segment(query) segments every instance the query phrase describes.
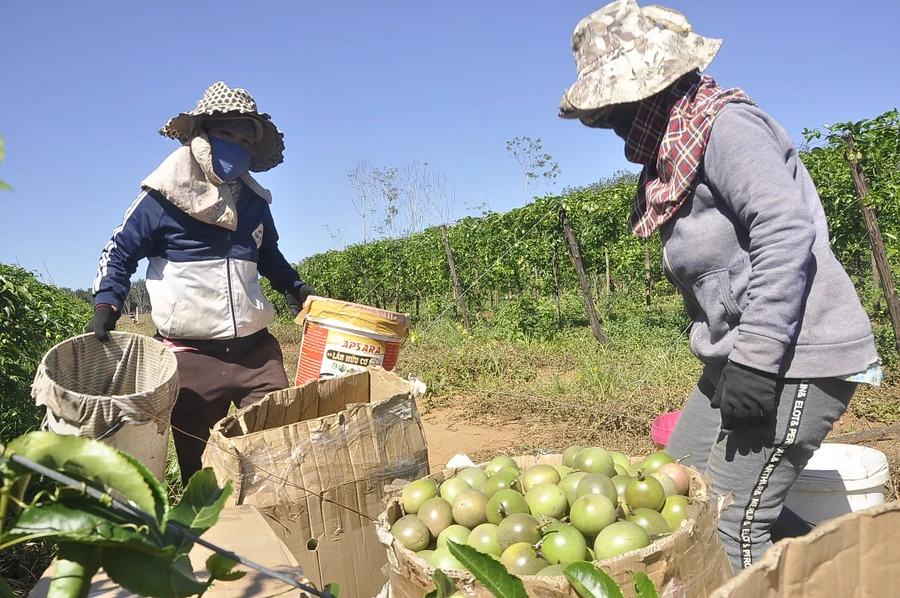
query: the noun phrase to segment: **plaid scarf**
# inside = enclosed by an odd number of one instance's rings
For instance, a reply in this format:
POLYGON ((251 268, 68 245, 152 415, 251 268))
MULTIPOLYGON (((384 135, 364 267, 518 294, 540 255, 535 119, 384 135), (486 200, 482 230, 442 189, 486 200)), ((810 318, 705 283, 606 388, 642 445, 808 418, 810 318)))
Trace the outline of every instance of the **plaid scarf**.
POLYGON ((643 165, 630 224, 632 232, 643 238, 649 237, 660 225, 670 219, 691 193, 716 115, 728 102, 743 102, 755 105, 749 97, 739 88, 724 90, 710 76, 694 71, 683 77, 667 90, 641 102, 626 141, 625 153, 628 160, 643 165))

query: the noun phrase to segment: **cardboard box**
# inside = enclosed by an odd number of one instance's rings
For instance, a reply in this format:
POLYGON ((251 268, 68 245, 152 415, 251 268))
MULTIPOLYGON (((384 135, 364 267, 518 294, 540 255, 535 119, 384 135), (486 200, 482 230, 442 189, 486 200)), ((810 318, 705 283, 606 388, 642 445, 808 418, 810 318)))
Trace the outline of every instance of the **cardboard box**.
MULTIPOLYGON (((642 549, 597 563, 621 585, 625 598, 634 596, 631 574, 644 571, 659 588, 660 597, 707 598, 714 590, 733 577, 733 571, 717 532, 718 506, 710 503, 706 481, 698 471, 689 469, 691 476, 690 495, 692 502, 687 520, 680 530, 642 549)), ((390 564, 390 583, 379 596, 386 598, 421 598, 435 587, 432 581, 434 567, 400 544, 390 533, 391 525, 404 514, 399 496, 394 496, 378 522, 378 534, 387 551, 390 564)), ((528 596, 547 598, 573 598, 578 596, 564 576, 554 577, 522 576, 528 596)), ((465 596, 477 598, 492 598, 492 594, 467 571, 444 571, 455 580, 465 596)), ((558 465, 562 463, 562 454, 556 454, 518 456, 514 458, 521 470, 537 464, 558 465)), ((455 474, 456 470, 446 469, 428 477, 438 483, 455 474)))
MULTIPOLYGON (((274 533, 258 510, 251 506, 235 506, 223 510, 216 525, 202 535, 203 539, 243 556, 258 564, 287 573, 303 583, 309 583, 292 555, 274 533)), ((290 588, 282 582, 238 564, 234 570, 248 571, 244 577, 237 581, 215 583, 203 596, 214 598, 231 598, 276 595, 290 597, 299 597, 307 595, 299 590, 290 588)), ((134 595, 113 583, 101 569, 93 578, 89 596, 93 598, 125 598, 134 595)), ((196 577, 202 582, 209 578, 204 564, 213 551, 195 543, 189 555, 196 577)), ((53 561, 27 598, 45 598, 55 565, 53 561)))
POLYGON ((374 522, 386 505, 385 487, 396 479, 413 480, 429 474, 426 440, 415 402, 414 384, 384 370, 373 369, 337 378, 313 380, 304 385, 270 393, 261 401, 231 415, 216 424, 203 458, 204 465, 214 468, 220 485, 230 478, 235 485, 234 504, 252 504, 259 509, 318 588, 335 581, 341 584, 343 598, 373 598, 387 581, 387 560, 383 546, 378 541, 374 522))
POLYGON ((900 535, 900 502, 891 502, 848 514, 820 524, 808 535, 779 541, 757 562, 717 590, 710 598, 810 598, 895 596, 900 592, 894 585, 900 576, 900 550, 897 546, 897 540, 900 535))

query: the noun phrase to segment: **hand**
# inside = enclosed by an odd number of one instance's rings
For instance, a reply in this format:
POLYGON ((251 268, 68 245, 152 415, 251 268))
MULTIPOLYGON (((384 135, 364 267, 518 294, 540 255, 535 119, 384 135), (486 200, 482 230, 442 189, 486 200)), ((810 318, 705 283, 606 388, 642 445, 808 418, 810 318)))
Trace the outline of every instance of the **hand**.
POLYGON ((312 295, 316 295, 315 289, 305 283, 300 286, 292 289, 285 294, 286 302, 291 312, 292 317, 296 317, 303 309, 303 305, 307 298, 312 295))
POLYGON ((722 430, 729 430, 755 428, 765 425, 773 421, 776 411, 776 387, 777 379, 775 375, 757 370, 729 361, 722 371, 722 375, 711 403, 712 407, 719 409, 721 414, 722 430))
POLYGON ((86 332, 94 332, 97 339, 104 343, 109 342, 109 331, 114 330, 120 314, 114 307, 104 304, 100 304, 95 307, 93 316, 91 321, 87 327, 86 332))

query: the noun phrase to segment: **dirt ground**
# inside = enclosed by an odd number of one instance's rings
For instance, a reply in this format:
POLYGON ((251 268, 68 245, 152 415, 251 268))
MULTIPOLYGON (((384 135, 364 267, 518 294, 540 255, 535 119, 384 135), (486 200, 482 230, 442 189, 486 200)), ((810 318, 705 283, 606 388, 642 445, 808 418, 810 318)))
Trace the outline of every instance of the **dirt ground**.
MULTIPOLYGON (((419 402, 419 408, 429 449, 429 463, 431 471, 440 471, 454 455, 465 454, 476 463, 486 460, 499 453, 521 454, 544 443, 548 447, 559 446, 553 441, 566 435, 566 424, 542 422, 538 423, 519 418, 472 421, 468 417, 463 397, 448 397, 436 403, 419 402)), ((892 482, 886 489, 886 500, 894 500, 898 498, 895 488, 900 481, 900 443, 898 431, 883 424, 859 418, 848 412, 836 425, 828 440, 835 442, 848 442, 877 449, 886 455, 891 471, 892 482), (884 429, 884 437, 859 441, 858 433, 875 433, 884 429)))

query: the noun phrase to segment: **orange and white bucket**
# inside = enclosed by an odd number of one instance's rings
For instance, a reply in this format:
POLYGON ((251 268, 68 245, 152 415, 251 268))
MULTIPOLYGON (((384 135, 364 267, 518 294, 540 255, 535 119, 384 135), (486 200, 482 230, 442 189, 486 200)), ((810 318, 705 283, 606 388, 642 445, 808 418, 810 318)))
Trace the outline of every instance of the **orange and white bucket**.
POLYGON ((293 320, 303 327, 303 331, 295 385, 301 385, 315 379, 341 376, 375 366, 391 371, 397 363, 401 346, 408 336, 409 324, 409 315, 358 304, 314 296, 307 299, 303 311, 293 320))

